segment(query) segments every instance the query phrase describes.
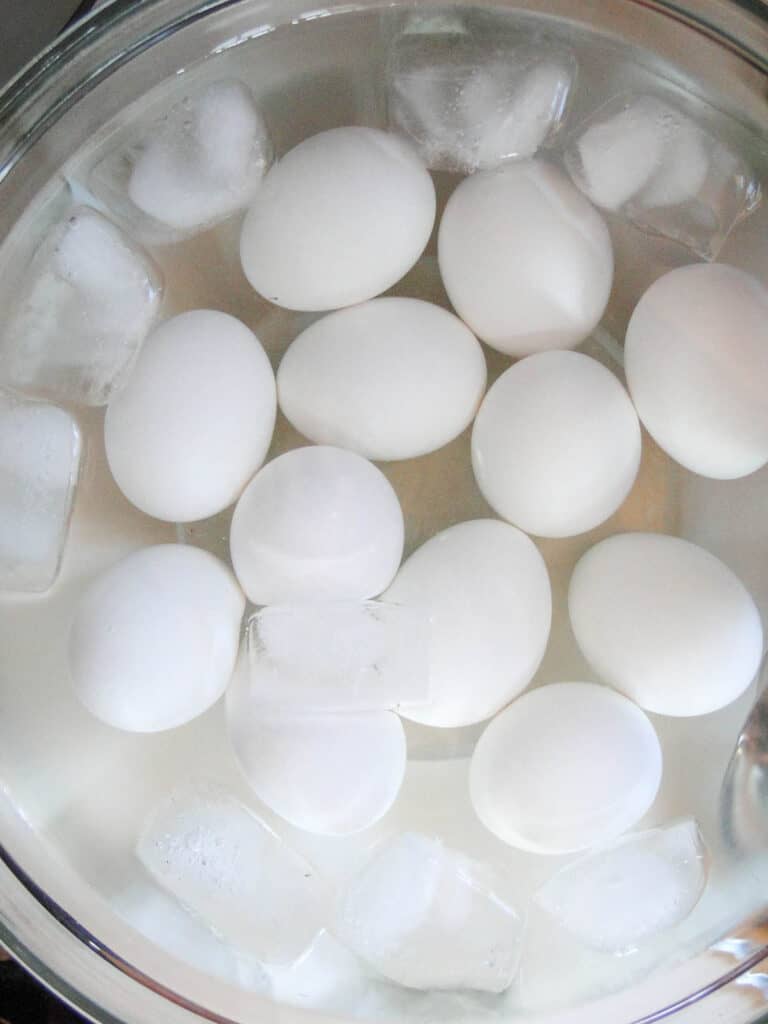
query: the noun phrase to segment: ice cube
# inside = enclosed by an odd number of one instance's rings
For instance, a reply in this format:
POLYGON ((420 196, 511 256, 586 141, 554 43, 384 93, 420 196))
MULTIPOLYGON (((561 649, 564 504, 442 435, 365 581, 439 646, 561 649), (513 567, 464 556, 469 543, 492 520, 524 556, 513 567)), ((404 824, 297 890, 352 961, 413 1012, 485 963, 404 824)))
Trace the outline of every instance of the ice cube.
POLYGON ((90 188, 122 219, 136 228, 139 236, 151 241, 172 241, 202 231, 248 205, 271 160, 272 150, 267 129, 250 91, 241 81, 218 80, 186 95, 160 119, 146 129, 134 143, 106 157, 91 173, 90 188))
POLYGON ((142 343, 159 311, 162 289, 159 273, 146 255, 117 226, 91 208, 77 206, 63 223, 56 225, 35 252, 0 339, 0 364, 5 382, 13 388, 35 395, 90 405, 105 405, 129 374, 142 343))
POLYGON ((626 954, 635 951, 657 935, 674 927, 688 916, 702 896, 707 880, 707 859, 705 847, 696 822, 690 819, 675 824, 630 835, 561 869, 536 894, 536 901, 556 922, 589 948, 603 953, 626 954))
POLYGON ((69 413, 52 405, 30 402, 0 391, 0 591, 22 591, 43 592, 53 584, 61 564, 77 482, 81 450, 81 435, 77 423, 69 413))
POLYGON ((745 160, 736 151, 676 105, 652 95, 616 97, 598 110, 576 133, 565 153, 565 162, 573 181, 596 205, 609 210, 620 210, 639 228, 678 241, 705 258, 715 258, 723 241, 736 223, 751 212, 760 200, 760 185, 745 160))
POLYGON ((351 711, 395 709, 427 703, 429 696, 429 626, 427 613, 419 609, 371 601, 268 607, 253 615, 247 624, 251 690, 255 702, 301 710, 351 711))
POLYGON ((268 964, 285 964, 297 960, 310 946, 326 920, 330 898, 329 890, 311 865, 293 851, 270 828, 224 789, 211 783, 194 782, 177 788, 150 814, 137 843, 137 855, 154 879, 228 942, 268 964))
POLYGON ((395 41, 388 64, 388 106, 390 126, 410 138, 431 169, 464 172, 497 167, 506 160, 533 156, 560 128, 576 69, 575 59, 569 51, 548 46, 520 45, 490 51, 467 36, 446 34, 432 36, 411 33, 395 41))
POLYGON ((415 833, 405 833, 383 845, 342 895, 333 927, 336 937, 382 974, 404 986, 419 989, 474 989, 500 993, 511 984, 519 964, 524 921, 509 898, 510 882, 502 873, 444 846, 439 839, 415 833))

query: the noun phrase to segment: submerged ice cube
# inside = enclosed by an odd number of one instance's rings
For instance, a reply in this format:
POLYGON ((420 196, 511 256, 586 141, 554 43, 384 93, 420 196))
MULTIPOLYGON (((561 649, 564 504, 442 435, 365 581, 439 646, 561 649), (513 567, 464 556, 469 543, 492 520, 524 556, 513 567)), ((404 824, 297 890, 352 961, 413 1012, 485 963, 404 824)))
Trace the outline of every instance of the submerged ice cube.
POLYGON ((248 205, 271 160, 271 145, 266 126, 249 89, 238 80, 219 80, 189 93, 146 130, 134 143, 106 157, 91 173, 91 190, 120 217, 137 228, 139 235, 159 242, 196 234, 248 205))
POLYGON ((331 895, 314 868, 295 853, 263 822, 224 789, 211 783, 193 783, 176 788, 150 815, 137 842, 137 855, 154 880, 228 942, 268 964, 282 964, 294 962, 307 950, 324 925, 331 895))
POLYGON ((105 405, 128 376, 143 341, 159 312, 162 290, 159 273, 146 255, 113 223, 89 207, 76 207, 63 223, 56 225, 35 252, 0 338, 0 364, 4 381, 12 387, 31 394, 90 405, 105 405))
POLYGON ((569 51, 547 46, 521 45, 489 51, 465 35, 412 33, 401 36, 394 44, 387 67, 389 126, 411 139, 431 169, 464 172, 493 168, 510 159, 530 157, 551 140, 562 122, 576 68, 575 59, 569 51))
POLYGON ((510 985, 518 969, 524 923, 509 896, 510 880, 497 871, 443 845, 439 839, 408 832, 383 845, 342 894, 333 930, 341 941, 383 975, 404 986, 419 989, 473 989, 499 993, 510 985))
POLYGON ((703 258, 715 258, 721 245, 734 225, 757 206, 761 192, 759 183, 740 154, 675 105, 649 94, 632 97, 617 97, 601 107, 577 133, 565 152, 565 163, 575 184, 601 209, 620 210, 641 229, 681 242, 703 258))
POLYGON ((427 613, 419 609, 373 601, 266 607, 251 617, 248 624, 248 652, 253 702, 299 710, 334 711, 388 710, 427 703, 429 696, 429 627, 427 613))
POLYGON ((554 920, 587 947, 603 953, 624 954, 635 951, 657 935, 677 925, 689 915, 703 894, 707 877, 707 859, 705 847, 696 822, 689 819, 675 824, 630 835, 565 867, 553 876, 536 894, 536 901, 554 920))
POLYGON ((53 584, 59 570, 66 540, 77 480, 81 451, 81 435, 77 423, 69 413, 52 405, 30 402, 0 390, 0 591, 22 591, 43 592, 53 584))

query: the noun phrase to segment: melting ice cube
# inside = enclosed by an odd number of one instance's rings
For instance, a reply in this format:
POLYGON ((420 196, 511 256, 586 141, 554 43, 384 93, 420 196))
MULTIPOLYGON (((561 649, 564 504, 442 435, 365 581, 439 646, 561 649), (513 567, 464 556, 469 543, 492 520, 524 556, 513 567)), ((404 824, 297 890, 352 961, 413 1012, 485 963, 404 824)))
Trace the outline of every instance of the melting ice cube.
POLYGON ((14 388, 37 395, 92 405, 105 405, 130 372, 141 345, 159 311, 162 289, 159 273, 149 259, 115 224, 88 207, 78 207, 47 236, 33 257, 13 309, 0 337, 0 364, 5 381, 14 388))
POLYGON ((360 874, 350 883, 341 900, 333 929, 339 939, 383 975, 405 986, 418 989, 473 989, 499 993, 509 986, 517 971, 524 923, 509 896, 509 880, 496 871, 444 846, 438 839, 407 832, 381 847, 360 874))
POLYGON ((299 710, 336 711, 386 710, 427 703, 429 696, 429 626, 427 613, 419 609, 373 601, 266 607, 251 617, 248 624, 248 649, 253 702, 299 710))
POLYGON ((574 56, 568 51, 545 46, 523 45, 490 51, 465 36, 442 35, 432 36, 416 33, 402 35, 395 43, 388 64, 388 108, 391 127, 409 137, 431 169, 464 172, 493 168, 507 160, 532 156, 553 137, 562 122, 576 68, 574 56))
POLYGON ((139 236, 160 242, 197 233, 248 205, 271 160, 272 149, 266 126, 249 89, 238 80, 219 80, 189 94, 146 130, 134 144, 107 156, 92 172, 89 186, 119 217, 136 228, 139 236))
POLYGON ((312 866, 291 850, 269 827, 223 789, 210 783, 193 783, 174 790, 151 814, 137 843, 137 855, 156 881, 230 943, 268 964, 292 963, 307 950, 321 929, 327 916, 329 891, 312 866))
POLYGON ((51 405, 26 401, 0 390, 0 590, 43 592, 51 586, 59 570, 67 535, 77 480, 81 450, 81 434, 76 422, 68 412, 51 405))
POLYGON ((695 820, 686 820, 675 824, 630 835, 563 868, 538 891, 535 901, 559 924, 586 946, 599 952, 623 954, 636 950, 655 936, 677 925, 690 914, 704 892, 707 876, 707 860, 704 844, 695 820))
POLYGON ((565 153, 565 163, 574 182, 596 205, 608 210, 621 210, 637 227, 679 241, 704 258, 714 258, 732 227, 756 207, 760 199, 760 186, 747 163, 735 150, 673 104, 648 94, 635 97, 618 97, 601 107, 577 134, 565 153))

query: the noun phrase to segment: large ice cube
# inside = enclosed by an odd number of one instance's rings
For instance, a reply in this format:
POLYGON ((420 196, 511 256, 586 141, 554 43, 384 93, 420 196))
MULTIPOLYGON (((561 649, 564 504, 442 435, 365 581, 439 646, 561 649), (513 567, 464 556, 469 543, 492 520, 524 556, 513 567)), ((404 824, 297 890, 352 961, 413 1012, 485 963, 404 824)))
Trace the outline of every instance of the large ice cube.
POLYGON ((330 892, 316 871, 247 808, 217 784, 196 782, 177 788, 150 814, 137 843, 137 855, 155 880, 229 942, 267 964, 293 963, 310 946, 327 919, 330 892))
POLYGON ((536 901, 556 922, 589 948, 605 953, 624 954, 635 951, 654 937, 678 924, 690 914, 704 891, 707 877, 707 859, 704 844, 696 822, 690 819, 675 824, 630 835, 561 869, 536 893, 536 901))
POLYGON ((266 607, 251 617, 248 624, 248 646, 251 687, 254 702, 302 710, 360 711, 365 710, 388 710, 427 703, 429 696, 429 626, 427 613, 419 609, 373 601, 266 607))
POLYGON ((52 405, 28 402, 0 390, 0 591, 45 591, 52 585, 59 570, 66 540, 78 474, 81 450, 81 435, 77 423, 69 413, 52 405))
POLYGON ((394 44, 387 67, 389 125, 412 140, 430 169, 465 172, 496 167, 506 160, 532 156, 555 135, 562 121, 576 69, 575 59, 569 51, 549 46, 527 44, 489 50, 465 35, 412 33, 401 36, 394 44))
POLYGON ((605 104, 577 131, 565 154, 565 163, 574 182, 598 207, 621 211, 641 229, 681 242, 703 258, 714 258, 732 227, 755 208, 760 198, 760 186, 751 169, 739 153, 674 104, 651 95, 617 97, 605 104))
POLYGON ((498 993, 509 986, 518 968, 524 922, 509 897, 510 881, 501 873, 443 845, 439 839, 407 832, 383 846, 342 894, 333 929, 340 940, 382 974, 400 984, 417 989, 475 989, 498 993))
POLYGON ((120 217, 137 229, 138 235, 152 241, 168 241, 198 233, 248 205, 271 160, 272 150, 267 128, 248 88, 238 80, 219 80, 192 91, 153 124, 146 128, 134 143, 110 155, 94 168, 89 181, 92 191, 120 217))
POLYGON ((159 273, 147 256, 116 225, 89 207, 76 207, 65 221, 54 227, 34 255, 0 338, 0 371, 6 383, 19 390, 36 395, 91 405, 105 405, 128 375, 142 343, 159 311, 162 289, 159 273))

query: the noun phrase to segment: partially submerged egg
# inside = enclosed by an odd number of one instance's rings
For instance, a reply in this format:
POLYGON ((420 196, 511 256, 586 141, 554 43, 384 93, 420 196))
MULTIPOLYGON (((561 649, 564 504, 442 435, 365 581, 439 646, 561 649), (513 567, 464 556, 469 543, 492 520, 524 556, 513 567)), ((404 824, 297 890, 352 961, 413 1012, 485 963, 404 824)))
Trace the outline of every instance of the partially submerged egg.
POLYGON ((536 853, 563 854, 581 850, 616 837, 636 823, 653 804, 662 776, 662 749, 651 722, 635 703, 607 688, 583 681, 547 685, 521 696, 491 722, 476 745, 470 769, 470 789, 473 806, 484 825, 507 844, 536 853))
POLYGON ((758 669, 763 649, 763 629, 755 603, 743 584, 725 564, 704 549, 685 540, 661 534, 629 533, 612 536, 592 547, 577 563, 569 589, 569 609, 574 635, 581 650, 598 675, 646 709, 659 714, 684 717, 706 714, 731 703, 750 685, 758 669))
POLYGON ((551 619, 551 591, 547 568, 536 546, 523 532, 505 523, 488 519, 461 523, 436 534, 409 557, 384 595, 386 601, 423 608, 430 620, 430 702, 403 710, 403 716, 430 726, 455 727, 483 721, 513 699, 529 684, 540 663, 548 641, 551 619))
POLYGON ((78 602, 70 635, 69 662, 74 692, 89 711, 109 725, 133 732, 156 732, 180 726, 202 713, 219 699, 230 680, 236 661, 245 599, 230 570, 210 553, 188 545, 170 544, 142 548, 112 566, 88 586, 78 602))

